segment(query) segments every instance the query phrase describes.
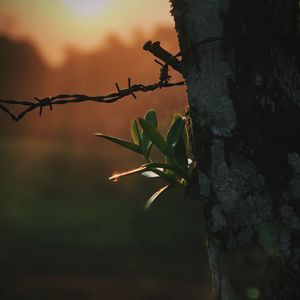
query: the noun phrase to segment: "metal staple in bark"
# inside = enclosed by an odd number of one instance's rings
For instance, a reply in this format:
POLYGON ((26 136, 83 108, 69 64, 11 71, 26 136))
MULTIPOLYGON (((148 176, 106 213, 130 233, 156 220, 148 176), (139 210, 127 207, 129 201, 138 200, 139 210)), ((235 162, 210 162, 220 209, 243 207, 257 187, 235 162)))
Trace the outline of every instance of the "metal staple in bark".
POLYGON ((45 97, 41 99, 34 97, 35 101, 26 100, 4 99, 0 99, 0 110, 9 115, 11 119, 18 122, 29 113, 39 108, 39 115, 43 114, 43 108, 49 106, 52 112, 54 105, 58 105, 91 101, 99 103, 112 103, 118 101, 127 96, 131 96, 135 99, 137 99, 135 93, 153 91, 159 89, 185 85, 185 81, 174 82, 174 83, 169 82, 170 78, 168 71, 169 66, 178 72, 182 74, 182 63, 178 59, 178 57, 182 57, 183 54, 194 50, 202 45, 212 43, 226 39, 231 40, 256 39, 282 39, 299 38, 300 36, 292 34, 290 35, 251 35, 234 35, 226 36, 210 37, 195 43, 192 46, 173 55, 163 48, 162 48, 159 41, 153 43, 149 40, 143 47, 144 51, 148 51, 161 60, 164 63, 154 60, 161 65, 159 80, 155 83, 149 85, 139 84, 131 85, 131 79, 128 77, 128 87, 121 90, 117 82, 116 84, 117 92, 99 96, 92 96, 81 94, 63 94, 45 97), (22 106, 26 108, 21 113, 17 114, 8 108, 12 106, 22 106))
POLYGON ((39 108, 39 115, 42 115, 44 107, 50 107, 50 111, 52 111, 54 106, 72 103, 78 103, 90 101, 101 103, 111 103, 116 102, 127 96, 131 96, 135 99, 137 99, 136 92, 147 92, 159 89, 185 85, 185 81, 169 82, 170 78, 168 71, 169 65, 179 72, 180 70, 180 62, 171 54, 160 46, 159 42, 154 43, 148 42, 148 49, 144 49, 149 51, 157 57, 162 60, 160 74, 158 81, 150 85, 140 84, 132 84, 130 78, 128 78, 128 86, 122 90, 117 82, 116 85, 117 91, 106 95, 92 96, 81 94, 63 94, 41 98, 34 97, 34 100, 0 99, 0 110, 10 116, 13 121, 19 121, 29 113, 39 108), (21 106, 26 108, 18 114, 8 108, 13 106, 21 106), (153 45, 157 51, 152 52, 152 44, 153 45), (166 56, 168 59, 172 58, 170 64, 166 60, 166 56), (175 60, 177 64, 172 64, 175 60))

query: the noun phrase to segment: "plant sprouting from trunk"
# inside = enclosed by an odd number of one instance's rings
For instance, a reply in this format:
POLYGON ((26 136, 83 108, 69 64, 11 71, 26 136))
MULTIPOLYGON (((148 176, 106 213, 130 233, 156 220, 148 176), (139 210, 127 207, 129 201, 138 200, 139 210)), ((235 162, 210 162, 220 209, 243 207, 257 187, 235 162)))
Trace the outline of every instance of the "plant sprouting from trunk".
POLYGON ((146 163, 137 168, 111 176, 109 179, 113 181, 117 181, 122 177, 134 174, 140 174, 151 179, 156 178, 162 178, 167 184, 152 195, 148 200, 145 208, 149 208, 153 201, 164 192, 173 187, 177 187, 186 188, 191 175, 192 165, 192 160, 188 158, 189 152, 189 137, 185 118, 178 114, 174 114, 173 119, 165 137, 158 131, 157 113, 153 110, 149 110, 143 118, 139 118, 131 122, 131 128, 132 142, 124 140, 100 133, 95 133, 95 135, 117 144, 142 156, 146 163), (164 162, 158 162, 154 161, 151 151, 154 145, 164 156, 164 162))

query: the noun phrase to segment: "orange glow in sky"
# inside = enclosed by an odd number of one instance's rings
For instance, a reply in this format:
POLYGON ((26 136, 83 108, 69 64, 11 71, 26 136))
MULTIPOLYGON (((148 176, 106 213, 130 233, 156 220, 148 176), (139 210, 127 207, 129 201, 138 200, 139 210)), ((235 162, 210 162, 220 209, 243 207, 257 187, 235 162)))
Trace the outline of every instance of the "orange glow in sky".
POLYGON ((81 17, 87 17, 96 16, 103 13, 103 11, 111 2, 108 0, 84 0, 86 1, 78 0, 62 0, 62 3, 78 16, 81 17))
POLYGON ((148 33, 159 25, 166 25, 173 26, 173 20, 169 13, 170 7, 168 0, 41 0, 1 0, 0 5, 0 33, 4 32, 16 38, 29 39, 36 43, 44 56, 51 64, 58 64, 64 59, 64 50, 68 47, 73 47, 83 51, 89 51, 96 47, 104 43, 109 35, 114 34, 126 41, 130 41, 131 36, 136 32, 148 33))

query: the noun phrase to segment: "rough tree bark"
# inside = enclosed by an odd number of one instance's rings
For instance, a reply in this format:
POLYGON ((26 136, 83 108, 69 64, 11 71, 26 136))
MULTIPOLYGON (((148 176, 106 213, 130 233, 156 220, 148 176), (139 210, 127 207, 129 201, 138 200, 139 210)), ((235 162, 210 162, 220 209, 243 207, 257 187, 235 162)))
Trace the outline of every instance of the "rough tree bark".
POLYGON ((300 38, 296 36, 299 32, 299 0, 170 0, 181 50, 183 50, 183 71, 187 84, 187 91, 189 102, 189 113, 192 121, 193 149, 198 165, 197 169, 199 190, 197 197, 203 201, 205 215, 208 232, 208 250, 212 274, 213 284, 218 299, 226 300, 243 299, 258 299, 258 294, 247 295, 247 290, 253 286, 260 291, 260 299, 300 299, 299 288, 299 267, 300 248, 299 239, 300 221, 299 217, 300 181, 300 38), (203 39, 222 36, 225 38, 197 47, 192 46, 203 39))

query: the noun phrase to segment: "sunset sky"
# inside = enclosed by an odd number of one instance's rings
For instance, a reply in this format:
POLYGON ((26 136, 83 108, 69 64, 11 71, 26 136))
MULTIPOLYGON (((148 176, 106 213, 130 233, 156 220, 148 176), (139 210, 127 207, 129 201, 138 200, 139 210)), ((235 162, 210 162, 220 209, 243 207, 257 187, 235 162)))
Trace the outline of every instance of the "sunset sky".
POLYGON ((173 20, 169 13, 170 9, 169 0, 58 0, 1 0, 0 5, 0 33, 7 33, 15 38, 22 39, 26 38, 32 40, 39 48, 44 57, 52 64, 57 64, 63 60, 64 50, 68 47, 75 47, 81 50, 88 51, 104 43, 106 38, 113 33, 126 41, 130 41, 131 36, 137 33, 146 33, 151 32, 157 25, 166 25, 173 26, 173 20))

